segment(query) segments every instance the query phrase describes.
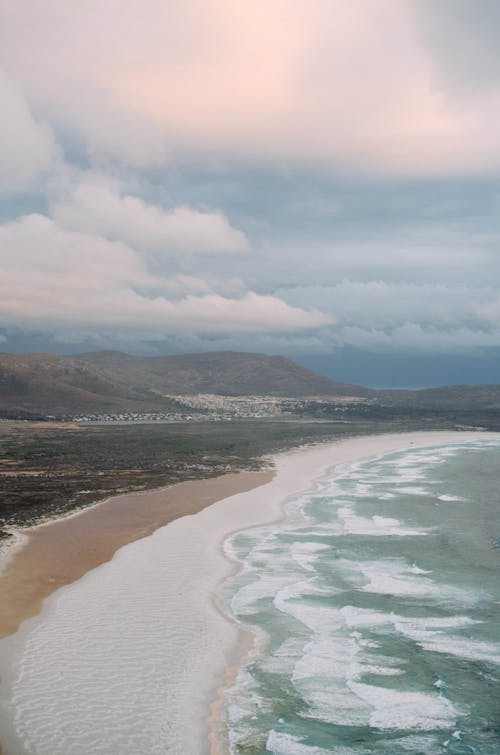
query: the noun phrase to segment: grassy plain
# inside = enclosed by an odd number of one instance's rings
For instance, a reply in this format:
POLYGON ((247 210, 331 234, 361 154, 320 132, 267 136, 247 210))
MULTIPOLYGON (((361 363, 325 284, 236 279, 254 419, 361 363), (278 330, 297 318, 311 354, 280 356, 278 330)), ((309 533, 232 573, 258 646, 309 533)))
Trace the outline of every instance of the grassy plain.
POLYGON ((70 423, 0 421, 0 527, 19 526, 32 524, 47 516, 59 515, 122 492, 149 489, 185 480, 211 477, 231 471, 259 469, 266 454, 304 444, 363 434, 414 429, 430 429, 429 421, 366 420, 362 417, 348 422, 298 418, 240 420, 231 422, 200 422, 172 424, 110 424, 81 426, 70 423))

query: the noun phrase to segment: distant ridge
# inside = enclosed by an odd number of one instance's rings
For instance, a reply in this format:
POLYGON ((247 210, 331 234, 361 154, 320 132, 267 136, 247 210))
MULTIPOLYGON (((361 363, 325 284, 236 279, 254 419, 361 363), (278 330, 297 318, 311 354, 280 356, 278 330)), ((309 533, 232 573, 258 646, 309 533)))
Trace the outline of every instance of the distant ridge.
POLYGON ((0 416, 48 414, 58 415, 90 411, 141 411, 167 409, 173 405, 164 395, 190 395, 198 393, 212 393, 224 395, 269 395, 295 397, 330 396, 371 396, 377 393, 370 389, 334 381, 297 364, 284 357, 230 351, 155 357, 139 357, 116 351, 98 351, 68 357, 50 354, 0 354, 0 416))
POLYGON ((71 356, 62 356, 46 353, 24 354, 0 353, 0 418, 63 416, 85 413, 153 412, 179 410, 179 404, 168 396, 210 393, 228 396, 268 395, 295 398, 321 398, 350 397, 369 398, 374 412, 388 409, 390 414, 395 412, 422 412, 433 416, 443 411, 470 412, 469 420, 475 424, 473 413, 479 411, 486 420, 490 413, 500 413, 500 385, 453 386, 419 390, 377 390, 332 380, 281 356, 229 351, 154 357, 133 356, 119 351, 98 351, 71 356))
POLYGON ((370 389, 334 381, 308 369, 284 357, 242 352, 226 351, 155 357, 136 357, 117 351, 101 351, 77 355, 77 359, 89 365, 98 366, 109 372, 117 372, 130 383, 135 383, 139 380, 155 389, 174 394, 214 393, 224 395, 242 395, 263 394, 296 397, 319 395, 349 395, 364 396, 374 393, 370 389))

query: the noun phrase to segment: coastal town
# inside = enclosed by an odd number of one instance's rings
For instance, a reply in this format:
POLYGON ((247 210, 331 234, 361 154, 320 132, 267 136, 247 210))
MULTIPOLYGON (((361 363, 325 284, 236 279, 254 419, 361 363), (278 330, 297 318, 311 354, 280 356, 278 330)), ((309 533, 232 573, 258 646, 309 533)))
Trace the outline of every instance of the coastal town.
POLYGON ((353 397, 336 397, 335 399, 318 397, 302 399, 264 395, 238 396, 229 396, 207 393, 201 393, 193 395, 169 395, 164 397, 174 401, 177 408, 167 411, 103 413, 93 413, 79 414, 72 417, 72 421, 79 423, 150 423, 154 422, 167 423, 207 421, 231 421, 236 419, 265 418, 273 418, 289 415, 296 415, 306 411, 312 403, 316 407, 328 407, 335 412, 344 413, 353 402, 353 397))

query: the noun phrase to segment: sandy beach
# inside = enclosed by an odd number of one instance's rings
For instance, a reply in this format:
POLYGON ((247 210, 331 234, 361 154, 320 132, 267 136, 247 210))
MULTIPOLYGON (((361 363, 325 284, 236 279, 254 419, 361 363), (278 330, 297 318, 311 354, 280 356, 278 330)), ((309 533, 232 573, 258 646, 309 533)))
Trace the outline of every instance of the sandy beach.
POLYGON ((272 478, 273 471, 262 471, 233 473, 209 479, 188 481, 146 492, 119 495, 60 519, 51 521, 32 528, 26 528, 17 534, 17 542, 5 551, 3 568, 0 574, 0 638, 16 632, 22 621, 35 615, 40 611, 44 600, 62 586, 73 583, 89 571, 110 560, 119 548, 138 539, 148 536, 157 529, 182 516, 195 514, 218 500, 266 483, 272 478))
POLYGON ((24 545, 17 550, 2 576, 3 634, 11 632, 28 616, 18 631, 0 642, 0 721, 5 755, 60 755, 92 753, 100 755, 147 753, 225 753, 225 744, 209 743, 208 718, 228 669, 241 650, 242 632, 218 608, 216 597, 221 584, 235 568, 223 553, 223 542, 231 532, 280 519, 287 499, 307 488, 328 469, 398 449, 445 444, 499 435, 486 433, 422 432, 355 438, 276 455, 275 472, 245 473, 189 483, 134 496, 121 496, 71 517, 33 529, 24 545), (33 697, 41 706, 33 711, 33 697), (34 615, 46 599, 40 616, 34 615))

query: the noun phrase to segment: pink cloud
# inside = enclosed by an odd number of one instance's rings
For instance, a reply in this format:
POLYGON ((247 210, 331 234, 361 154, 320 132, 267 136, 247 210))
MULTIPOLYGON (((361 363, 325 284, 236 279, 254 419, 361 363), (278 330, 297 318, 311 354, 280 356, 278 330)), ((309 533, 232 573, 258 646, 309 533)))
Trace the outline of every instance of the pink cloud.
POLYGON ((111 1, 68 5, 64 0, 50 0, 42 5, 20 0, 3 9, 3 62, 38 105, 79 132, 93 156, 111 156, 129 164, 157 164, 186 154, 316 162, 331 167, 389 173, 430 174, 486 171, 500 167, 500 152, 495 126, 500 110, 500 86, 481 96, 469 91, 447 90, 436 77, 433 56, 420 35, 414 5, 407 0, 310 0, 237 3, 226 0, 191 0, 169 5, 157 0, 134 1, 118 5, 111 1))

